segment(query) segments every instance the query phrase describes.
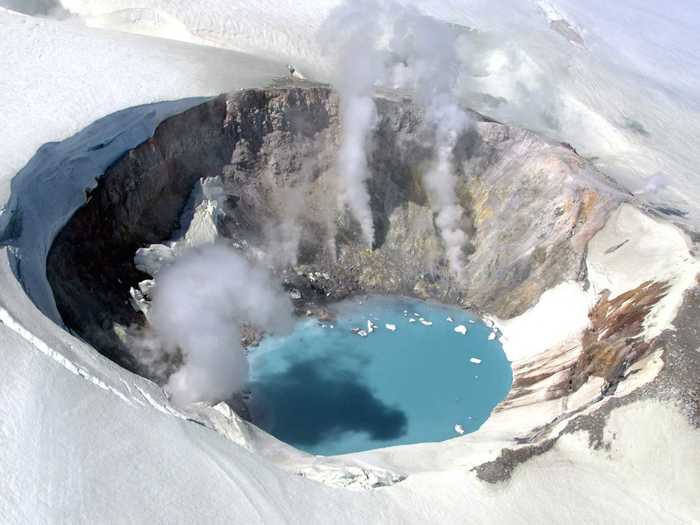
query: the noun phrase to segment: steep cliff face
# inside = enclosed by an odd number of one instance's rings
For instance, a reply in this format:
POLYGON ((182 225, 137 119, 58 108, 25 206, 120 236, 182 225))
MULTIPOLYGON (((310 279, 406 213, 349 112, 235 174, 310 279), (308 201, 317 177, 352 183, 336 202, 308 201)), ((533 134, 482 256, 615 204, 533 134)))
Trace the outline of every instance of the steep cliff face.
POLYGON ((300 290, 299 308, 311 308, 361 292, 404 294, 470 306, 506 319, 521 313, 534 304, 543 291, 564 280, 585 280, 585 245, 619 199, 611 188, 571 148, 472 114, 473 123, 458 142, 458 199, 466 212, 461 226, 471 237, 465 249, 466 279, 461 283, 453 279, 422 176, 432 163, 434 148, 421 110, 408 99, 385 96, 375 99, 379 119, 371 138, 369 193, 377 235, 371 251, 362 241, 359 226, 337 202, 336 154, 341 136, 337 97, 330 89, 315 86, 250 90, 218 97, 164 122, 149 141, 132 150, 108 170, 83 206, 57 236, 48 258, 47 271, 64 322, 106 355, 130 369, 143 372, 129 351, 125 330, 146 320, 129 303, 129 289, 148 277, 134 267, 133 256, 139 247, 169 239, 181 225, 180 218, 194 183, 202 177, 220 176, 225 196, 218 231, 241 249, 273 266, 289 288, 300 290))

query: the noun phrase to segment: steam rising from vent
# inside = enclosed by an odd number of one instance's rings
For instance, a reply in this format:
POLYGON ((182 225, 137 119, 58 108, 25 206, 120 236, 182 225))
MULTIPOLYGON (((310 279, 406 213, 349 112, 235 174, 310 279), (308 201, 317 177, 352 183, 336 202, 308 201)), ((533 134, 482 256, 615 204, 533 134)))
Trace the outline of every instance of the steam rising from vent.
POLYGON ((339 153, 338 170, 342 184, 340 197, 342 203, 348 206, 356 219, 360 224, 365 242, 371 247, 374 240, 374 228, 369 193, 365 182, 368 177, 366 153, 366 140, 368 132, 374 127, 376 120, 376 113, 372 99, 365 96, 348 96, 341 104, 341 111, 344 116, 342 125, 343 135, 343 140, 339 153))
POLYGON ((365 182, 367 175, 367 138, 376 121, 374 106, 370 97, 373 85, 388 80, 393 87, 412 89, 426 109, 427 123, 433 130, 435 153, 432 167, 424 174, 424 181, 436 218, 436 223, 445 244, 451 271, 459 281, 463 279, 464 260, 463 251, 469 239, 462 225, 465 213, 458 200, 456 189, 457 180, 454 151, 461 135, 469 126, 469 117, 457 104, 454 96, 460 63, 457 51, 457 35, 450 27, 411 8, 392 2, 364 0, 360 2, 347 2, 334 10, 322 28, 322 42, 329 45, 335 42, 339 74, 338 85, 342 99, 343 135, 338 169, 343 185, 343 198, 361 224, 367 242, 371 243, 374 236, 369 196, 365 182))
POLYGON ((447 258, 452 272, 459 281, 463 280, 464 264, 463 249, 469 239, 462 227, 465 213, 463 208, 459 204, 456 191, 457 177, 454 170, 455 161, 454 152, 460 135, 466 128, 469 121, 467 115, 459 108, 453 104, 448 103, 432 108, 429 114, 434 121, 435 127, 435 146, 436 150, 434 164, 424 175, 424 182, 430 198, 431 205, 437 214, 436 223, 446 247, 447 258))
POLYGON ((462 226, 465 213, 459 202, 456 191, 457 184, 455 151, 459 138, 469 126, 470 120, 467 114, 457 105, 454 94, 457 82, 460 61, 457 52, 457 35, 446 25, 411 8, 403 8, 394 26, 394 34, 391 44, 393 52, 402 60, 393 66, 392 75, 395 87, 410 88, 414 90, 419 101, 425 106, 428 124, 434 129, 434 155, 433 164, 423 177, 433 210, 437 214, 436 223, 446 247, 447 258, 453 275, 459 280, 463 280, 464 264, 463 250, 469 239, 462 226))
POLYGON ((333 10, 321 28, 319 39, 322 46, 331 51, 335 62, 335 80, 341 96, 342 141, 338 158, 337 170, 340 183, 339 203, 347 207, 360 225, 365 242, 371 247, 374 240, 374 228, 369 195, 366 182, 369 175, 367 163, 367 143, 370 132, 375 128, 377 121, 376 109, 371 96, 374 85, 383 75, 383 63, 382 54, 377 48, 383 32, 377 16, 367 17, 371 12, 378 12, 377 4, 372 1, 360 0, 342 5, 333 10))
POLYGON ((182 354, 183 365, 169 378, 166 388, 175 404, 182 405, 200 401, 214 402, 228 399, 245 384, 248 371, 248 364, 240 341, 242 323, 249 323, 273 332, 283 333, 291 330, 293 323, 291 302, 280 286, 275 285, 265 272, 253 266, 233 249, 215 244, 194 250, 177 259, 174 265, 163 270, 159 274, 150 315, 150 322, 155 331, 162 350, 171 355, 182 354))

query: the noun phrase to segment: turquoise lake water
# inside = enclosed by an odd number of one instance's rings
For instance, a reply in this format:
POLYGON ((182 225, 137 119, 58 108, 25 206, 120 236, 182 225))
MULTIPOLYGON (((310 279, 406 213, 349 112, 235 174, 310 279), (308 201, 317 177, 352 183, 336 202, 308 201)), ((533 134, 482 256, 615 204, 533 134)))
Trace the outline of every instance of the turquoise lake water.
POLYGON ((461 310, 404 298, 373 297, 350 301, 337 306, 337 321, 325 323, 314 320, 300 321, 290 336, 269 337, 249 352, 250 370, 251 412, 254 423, 279 439, 313 454, 334 455, 403 444, 444 440, 459 435, 454 426, 460 424, 466 434, 477 430, 486 420, 495 406, 508 394, 512 380, 511 367, 497 339, 489 339, 492 330, 477 318, 461 310), (360 329, 368 332, 368 319, 377 327, 365 337, 352 332, 360 329), (466 336, 454 331, 460 324, 467 328, 466 336), (387 328, 386 324, 395 325, 394 332, 387 328))

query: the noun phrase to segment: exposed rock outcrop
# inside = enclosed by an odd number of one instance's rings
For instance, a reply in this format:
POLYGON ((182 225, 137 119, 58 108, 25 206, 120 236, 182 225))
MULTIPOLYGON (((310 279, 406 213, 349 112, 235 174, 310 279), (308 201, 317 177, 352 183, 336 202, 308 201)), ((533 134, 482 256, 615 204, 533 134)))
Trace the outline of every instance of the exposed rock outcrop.
POLYGON ((590 327, 584 331, 580 341, 551 349, 546 357, 521 364, 515 368, 515 378, 511 392, 505 402, 501 404, 500 410, 535 402, 543 398, 543 391, 548 399, 562 398, 575 393, 592 377, 602 378, 601 396, 612 394, 630 366, 649 352, 654 345, 654 340, 645 340, 643 323, 652 310, 665 296, 668 290, 668 284, 660 282, 647 282, 612 299, 608 290, 604 290, 589 315, 590 327))

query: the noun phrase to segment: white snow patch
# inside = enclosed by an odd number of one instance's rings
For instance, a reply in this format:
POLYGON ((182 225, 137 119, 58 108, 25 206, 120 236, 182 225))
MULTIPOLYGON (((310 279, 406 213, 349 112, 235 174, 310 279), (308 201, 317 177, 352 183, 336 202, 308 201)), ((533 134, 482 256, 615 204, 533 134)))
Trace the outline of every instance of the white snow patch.
POLYGON ((502 334, 500 340, 508 359, 513 362, 533 357, 567 340, 578 336, 589 324, 588 312, 594 303, 594 295, 589 291, 585 291, 581 283, 568 281, 562 283, 543 293, 536 305, 520 316, 505 321, 494 318, 495 325, 502 334))
MULTIPOLYGON (((72 362, 60 353, 53 349, 42 340, 25 328, 10 315, 4 308, 0 308, 0 323, 11 330, 31 345, 35 349, 51 359, 70 372, 88 381, 101 389, 109 392, 114 395, 127 404, 132 405, 130 399, 124 394, 115 388, 105 383, 104 381, 90 373, 85 369, 72 362)), ((159 408, 154 403, 154 407, 159 408)))
POLYGON ((589 279, 596 294, 607 288, 611 293, 611 299, 648 281, 669 282, 671 287, 667 294, 652 310, 645 320, 644 325, 647 340, 656 336, 666 329, 670 328, 683 299, 684 291, 694 285, 700 270, 700 263, 690 252, 690 242, 676 226, 656 220, 629 204, 623 204, 613 214, 604 227, 589 243, 587 265, 589 279))

